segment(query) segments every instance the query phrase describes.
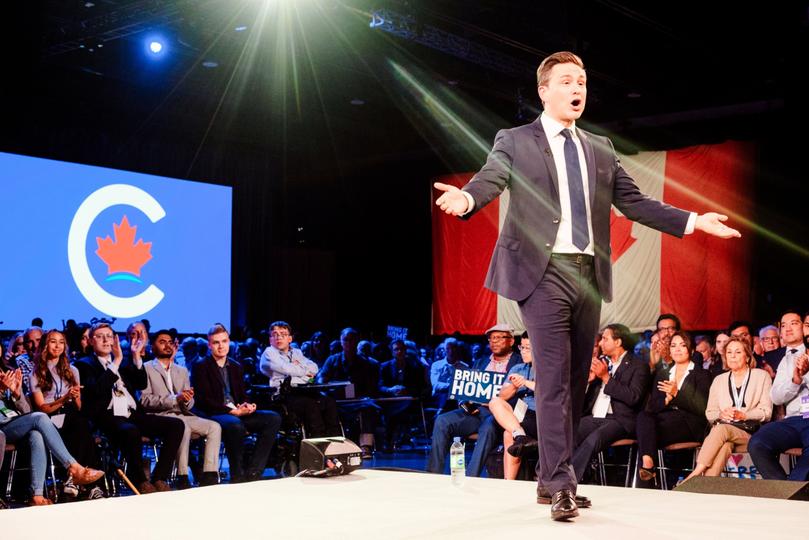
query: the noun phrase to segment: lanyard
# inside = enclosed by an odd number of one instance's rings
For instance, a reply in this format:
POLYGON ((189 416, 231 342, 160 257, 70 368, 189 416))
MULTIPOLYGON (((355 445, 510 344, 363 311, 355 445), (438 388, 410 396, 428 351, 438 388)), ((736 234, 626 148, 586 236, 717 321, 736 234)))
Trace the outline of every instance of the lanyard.
POLYGON ((733 381, 733 375, 732 371, 729 375, 729 385, 735 408, 740 409, 743 405, 747 386, 750 378, 751 371, 748 367, 748 370, 746 376, 740 391, 738 391, 733 381))
POLYGON ((64 385, 62 378, 58 374, 54 368, 48 365, 48 369, 53 379, 54 384, 55 398, 56 399, 60 398, 62 394, 62 390, 64 385))

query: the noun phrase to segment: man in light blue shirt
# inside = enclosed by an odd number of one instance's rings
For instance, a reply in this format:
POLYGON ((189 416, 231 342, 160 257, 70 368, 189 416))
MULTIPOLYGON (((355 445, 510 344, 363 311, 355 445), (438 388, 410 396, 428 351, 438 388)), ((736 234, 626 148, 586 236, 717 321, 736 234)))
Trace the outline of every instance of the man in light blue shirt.
POLYGON ((806 348, 801 315, 793 310, 783 313, 780 322, 781 336, 786 348, 785 354, 778 366, 776 376, 772 386, 771 395, 774 405, 786 405, 786 415, 784 419, 764 425, 752 437, 748 445, 748 450, 758 470, 765 479, 806 481, 809 476, 809 359, 806 348), (780 454, 791 448, 802 448, 803 452, 792 471, 787 475, 779 463, 780 454))

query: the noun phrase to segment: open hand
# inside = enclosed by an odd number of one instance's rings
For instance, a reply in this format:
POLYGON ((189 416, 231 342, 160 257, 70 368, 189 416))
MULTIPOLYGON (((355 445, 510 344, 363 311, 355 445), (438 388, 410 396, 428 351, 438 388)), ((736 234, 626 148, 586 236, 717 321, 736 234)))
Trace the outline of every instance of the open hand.
POLYGON ((459 216, 465 214, 468 210, 468 201, 459 188, 448 184, 437 182, 433 186, 440 191, 444 192, 436 201, 436 205, 447 214, 455 216, 459 216))
POLYGON ((725 215, 712 212, 708 212, 697 217, 695 225, 695 229, 717 237, 725 239, 737 237, 741 237, 740 231, 727 226, 723 223, 729 218, 725 215))

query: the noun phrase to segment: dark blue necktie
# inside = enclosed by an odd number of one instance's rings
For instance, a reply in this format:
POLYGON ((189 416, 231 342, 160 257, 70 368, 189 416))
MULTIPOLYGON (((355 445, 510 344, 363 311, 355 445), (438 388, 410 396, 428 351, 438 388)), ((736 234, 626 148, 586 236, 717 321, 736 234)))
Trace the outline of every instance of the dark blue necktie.
POLYGON ((567 175, 571 209, 572 234, 573 244, 583 252, 589 243, 589 237, 585 197, 580 164, 577 149, 569 129, 562 129, 561 134, 565 137, 564 148, 564 153, 567 175))

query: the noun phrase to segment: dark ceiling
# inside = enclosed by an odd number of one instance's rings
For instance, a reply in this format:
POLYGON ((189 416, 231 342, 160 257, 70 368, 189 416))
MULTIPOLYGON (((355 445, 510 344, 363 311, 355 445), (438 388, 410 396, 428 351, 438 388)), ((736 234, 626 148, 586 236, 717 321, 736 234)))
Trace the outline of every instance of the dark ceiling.
POLYGON ((774 2, 771 8, 737 2, 619 2, 611 0, 546 1, 458 0, 403 1, 399 0, 34 0, 38 17, 25 29, 40 37, 39 68, 51 78, 66 80, 57 99, 92 100, 94 109, 116 109, 125 98, 135 129, 164 128, 221 137, 226 123, 232 136, 255 142, 269 139, 264 131, 280 122, 289 144, 311 138, 312 130, 320 131, 340 160, 372 156, 396 155, 402 148, 417 149, 424 138, 432 145, 466 144, 444 117, 424 106, 425 90, 488 142, 495 128, 532 120, 538 109, 533 70, 549 52, 565 49, 578 51, 588 65, 589 93, 586 121, 595 129, 617 135, 622 149, 669 147, 750 135, 751 127, 780 117, 783 111, 798 29, 805 30, 806 12, 774 2), (149 61, 143 40, 152 35, 162 36, 167 48, 161 61, 149 61), (404 77, 391 62, 408 71, 404 77), (397 125, 404 119, 414 130, 397 125), (414 81, 423 85, 414 96, 414 81))

